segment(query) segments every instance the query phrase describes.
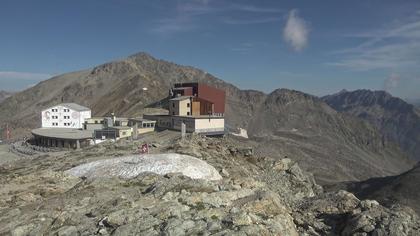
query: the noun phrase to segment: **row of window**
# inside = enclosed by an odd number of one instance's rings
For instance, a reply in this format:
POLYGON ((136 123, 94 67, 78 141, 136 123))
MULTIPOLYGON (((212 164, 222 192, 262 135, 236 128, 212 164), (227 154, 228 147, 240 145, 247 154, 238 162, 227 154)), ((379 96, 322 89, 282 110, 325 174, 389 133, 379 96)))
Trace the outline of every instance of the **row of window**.
MULTIPOLYGON (((175 107, 175 103, 173 101, 172 106, 174 109, 175 107)), ((186 107, 190 107, 190 103, 185 104, 188 106, 186 107)))
MULTIPOLYGON (((58 116, 52 116, 52 119, 58 119, 58 116)), ((70 119, 70 116, 64 116, 64 119, 70 119)))
MULTIPOLYGON (((58 122, 54 122, 53 121, 52 126, 58 126, 58 122)), ((70 123, 65 123, 62 125, 66 126, 70 126, 72 124, 70 123)))
POLYGON ((153 123, 143 123, 142 126, 144 128, 152 128, 156 125, 153 123))
MULTIPOLYGON (((52 111, 53 112, 58 112, 58 109, 57 108, 53 108, 52 111)), ((65 112, 70 112, 70 109, 65 108, 64 111, 65 112)))

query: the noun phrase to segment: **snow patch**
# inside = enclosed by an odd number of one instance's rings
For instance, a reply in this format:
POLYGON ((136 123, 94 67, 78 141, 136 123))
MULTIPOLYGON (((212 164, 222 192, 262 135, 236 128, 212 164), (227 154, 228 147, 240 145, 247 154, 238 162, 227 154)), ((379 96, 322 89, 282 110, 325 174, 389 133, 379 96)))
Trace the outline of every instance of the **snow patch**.
POLYGON ((247 130, 242 128, 238 128, 238 133, 235 133, 231 132, 232 135, 241 137, 249 139, 248 138, 247 130))
POLYGON ((174 154, 146 154, 144 155, 136 155, 103 160, 96 161, 80 165, 66 171, 68 174, 79 177, 95 178, 114 177, 119 177, 128 179, 135 177, 141 173, 146 172, 151 172, 163 175, 169 173, 180 173, 193 179, 219 180, 223 179, 215 168, 204 161, 194 157, 186 155, 174 154))

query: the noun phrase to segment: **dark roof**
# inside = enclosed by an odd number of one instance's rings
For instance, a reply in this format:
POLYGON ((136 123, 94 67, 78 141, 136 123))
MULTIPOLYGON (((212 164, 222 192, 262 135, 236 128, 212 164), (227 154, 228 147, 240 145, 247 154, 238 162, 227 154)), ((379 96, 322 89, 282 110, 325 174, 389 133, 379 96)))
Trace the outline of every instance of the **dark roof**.
POLYGON ((92 138, 93 134, 93 131, 75 129, 69 128, 39 128, 37 129, 32 130, 32 134, 38 136, 61 139, 73 140, 77 140, 86 139, 92 138))
POLYGON ((180 97, 176 97, 169 100, 175 101, 178 100, 184 100, 189 99, 193 96, 178 96, 180 97))

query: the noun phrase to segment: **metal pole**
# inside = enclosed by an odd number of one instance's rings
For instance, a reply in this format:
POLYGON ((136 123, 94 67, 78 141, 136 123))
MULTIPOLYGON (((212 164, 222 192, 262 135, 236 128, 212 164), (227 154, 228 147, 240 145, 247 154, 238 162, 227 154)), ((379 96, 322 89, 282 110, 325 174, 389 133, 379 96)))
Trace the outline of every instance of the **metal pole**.
POLYGON ((6 124, 6 140, 9 141, 10 139, 10 133, 9 126, 10 125, 6 124))

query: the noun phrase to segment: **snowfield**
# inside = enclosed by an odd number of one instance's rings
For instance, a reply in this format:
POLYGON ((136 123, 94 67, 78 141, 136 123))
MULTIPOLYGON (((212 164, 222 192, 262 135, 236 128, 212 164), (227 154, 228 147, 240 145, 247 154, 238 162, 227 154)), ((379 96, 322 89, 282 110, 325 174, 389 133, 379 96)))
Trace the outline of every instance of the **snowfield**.
POLYGON ((204 161, 194 157, 186 155, 174 154, 145 154, 143 155, 135 155, 110 159, 91 162, 73 168, 66 171, 68 174, 79 177, 96 178, 116 177, 127 178, 132 178, 144 172, 151 172, 163 175, 169 173, 180 173, 193 179, 219 180, 223 179, 215 168, 204 161))

